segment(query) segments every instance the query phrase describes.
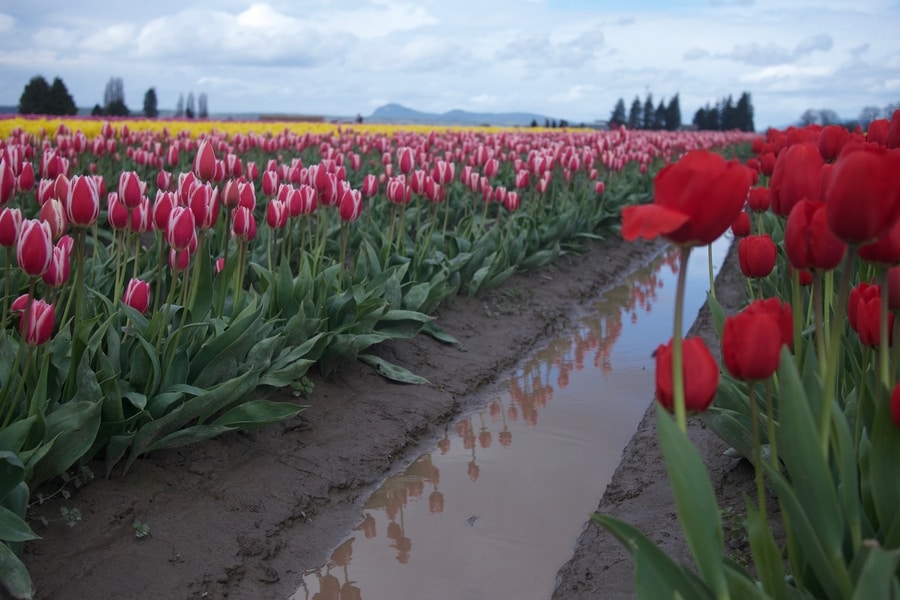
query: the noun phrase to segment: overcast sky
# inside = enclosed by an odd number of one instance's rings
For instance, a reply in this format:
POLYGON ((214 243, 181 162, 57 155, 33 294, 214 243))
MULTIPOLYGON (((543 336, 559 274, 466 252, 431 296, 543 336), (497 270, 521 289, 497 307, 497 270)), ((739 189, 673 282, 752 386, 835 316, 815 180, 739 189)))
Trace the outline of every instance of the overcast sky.
POLYGON ((576 122, 608 118, 618 98, 644 100, 650 92, 656 104, 679 92, 683 121, 690 122, 697 108, 731 94, 736 100, 744 90, 752 95, 758 129, 795 123, 805 109, 833 109, 843 118, 855 118, 864 106, 900 103, 900 4, 897 0, 473 0, 330 0, 208 1, 0 0, 0 105, 16 105, 26 83, 32 76, 61 77, 80 108, 103 102, 104 87, 112 76, 123 78, 126 103, 133 112, 141 112, 145 91, 155 87, 160 108, 174 108, 180 95, 207 93, 210 113, 267 112, 367 116, 380 105, 393 101, 421 111, 440 112, 456 109, 490 112, 527 111, 576 122))

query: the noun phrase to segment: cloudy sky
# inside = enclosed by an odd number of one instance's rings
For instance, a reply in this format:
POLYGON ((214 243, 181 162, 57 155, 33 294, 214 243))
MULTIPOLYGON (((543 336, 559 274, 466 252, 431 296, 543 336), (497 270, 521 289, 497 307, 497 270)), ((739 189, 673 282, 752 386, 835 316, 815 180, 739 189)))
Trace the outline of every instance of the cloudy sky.
POLYGON ((62 78, 80 108, 102 103, 105 84, 114 76, 124 80, 126 105, 139 113, 146 90, 155 88, 160 108, 174 108, 180 95, 206 93, 211 113, 266 112, 366 116, 384 103, 397 102, 421 111, 440 112, 456 109, 490 112, 528 111, 577 122, 608 118, 617 99, 652 96, 656 104, 679 92, 683 120, 689 122, 697 108, 728 95, 751 93, 758 129, 795 123, 806 108, 835 110, 842 118, 855 118, 863 107, 900 103, 900 2, 893 0, 559 0, 198 0, 190 2, 167 0, 125 2, 98 0, 0 0, 0 105, 16 105, 27 81, 36 75, 62 78))

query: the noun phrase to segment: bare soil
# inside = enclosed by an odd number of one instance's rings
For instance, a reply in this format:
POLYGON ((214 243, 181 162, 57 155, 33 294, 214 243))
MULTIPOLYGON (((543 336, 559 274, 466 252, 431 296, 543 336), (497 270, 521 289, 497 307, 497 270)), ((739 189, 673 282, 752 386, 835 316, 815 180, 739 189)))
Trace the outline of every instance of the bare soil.
MULTIPOLYGON (((362 519, 362 502, 389 473, 407 465, 421 445, 435 440, 455 417, 480 401, 479 391, 499 378, 549 336, 570 326, 579 308, 660 253, 661 242, 626 244, 617 239, 589 244, 586 254, 562 256, 552 267, 517 275, 483 298, 456 297, 438 309, 437 324, 461 342, 459 346, 446 345, 424 335, 379 346, 377 354, 431 380, 431 385, 414 386, 391 383, 363 364, 347 364, 326 379, 313 374, 314 392, 298 401, 309 406, 298 418, 266 429, 228 435, 191 447, 157 452, 137 461, 127 476, 118 471, 102 480, 103 464, 89 465, 96 478, 66 499, 60 494, 33 509, 32 525, 43 539, 26 546, 25 557, 40 599, 192 598, 283 599, 295 592, 305 570, 322 565, 347 532, 362 519), (80 510, 81 521, 69 528, 59 516, 62 507, 80 510), (148 525, 149 535, 137 537, 134 520, 148 525)), ((675 557, 688 560, 648 410, 598 508, 633 523, 675 557)), ((560 571, 555 599, 633 598, 632 559, 616 540, 589 522, 570 562, 560 571)), ((722 506, 742 507, 742 495, 752 489, 752 471, 745 462, 723 457, 726 445, 695 420, 690 431, 705 459, 722 506)), ((743 300, 743 287, 733 248, 717 282, 717 294, 727 313, 735 311, 743 300)), ((703 309, 693 329, 718 348, 709 314, 703 309)), ((289 390, 273 393, 292 400, 289 390)), ((742 541, 731 540, 739 553, 742 541)))

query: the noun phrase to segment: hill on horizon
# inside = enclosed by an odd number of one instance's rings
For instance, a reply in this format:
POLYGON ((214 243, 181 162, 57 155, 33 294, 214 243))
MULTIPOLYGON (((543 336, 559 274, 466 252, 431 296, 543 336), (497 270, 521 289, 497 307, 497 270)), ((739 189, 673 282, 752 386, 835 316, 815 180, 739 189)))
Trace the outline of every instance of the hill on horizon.
POLYGON ((364 120, 367 122, 408 124, 459 125, 478 125, 517 126, 528 127, 534 121, 541 125, 548 121, 560 121, 558 119, 535 113, 519 112, 500 113, 474 112, 456 109, 442 113, 432 113, 415 110, 396 103, 390 103, 377 108, 371 115, 364 120))

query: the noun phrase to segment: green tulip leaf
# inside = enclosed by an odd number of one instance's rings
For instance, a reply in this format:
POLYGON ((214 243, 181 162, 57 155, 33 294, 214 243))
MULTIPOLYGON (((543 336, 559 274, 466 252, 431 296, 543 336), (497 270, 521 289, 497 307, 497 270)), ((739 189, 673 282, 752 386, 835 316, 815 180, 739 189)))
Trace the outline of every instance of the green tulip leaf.
POLYGON ((672 487, 680 522, 697 567, 706 583, 718 597, 723 597, 727 586, 723 566, 723 555, 724 535, 715 494, 700 455, 690 440, 658 403, 656 409, 660 445, 664 456, 669 480, 672 487))
POLYGON ((261 427, 286 420, 294 417, 308 407, 285 402, 277 402, 266 400, 254 400, 240 404, 230 409, 215 421, 212 425, 229 427, 235 429, 245 429, 261 427))
POLYGON ((41 539, 31 529, 25 521, 21 517, 4 506, 0 506, 0 540, 7 542, 22 542, 37 539, 41 539))
POLYGON ((759 576, 764 589, 774 600, 787 600, 787 587, 785 577, 785 571, 781 554, 768 523, 763 518, 762 514, 751 502, 746 501, 747 515, 747 528, 753 559, 754 566, 759 576))
POLYGON ((404 368, 371 354, 360 354, 358 357, 359 360, 375 368, 378 373, 391 380, 403 383, 416 384, 431 384, 428 380, 411 372, 404 368))
POLYGON ((630 524, 610 516, 596 513, 591 518, 613 534, 633 556, 635 560, 635 587, 639 598, 650 600, 661 598, 711 599, 715 596, 696 575, 676 563, 644 535, 630 524))
POLYGON ((6 544, 0 543, 0 587, 5 595, 16 600, 29 600, 34 597, 35 590, 27 568, 6 544))
MULTIPOLYGON (((25 467, 20 457, 8 450, 0 450, 0 501, 7 497, 13 489, 17 487, 25 479, 25 467)), ((6 539, 1 537, 0 539, 6 539)))
POLYGON ((100 426, 102 402, 70 401, 47 416, 45 438, 51 446, 48 452, 34 464, 30 484, 34 488, 68 470, 93 444, 100 426))

